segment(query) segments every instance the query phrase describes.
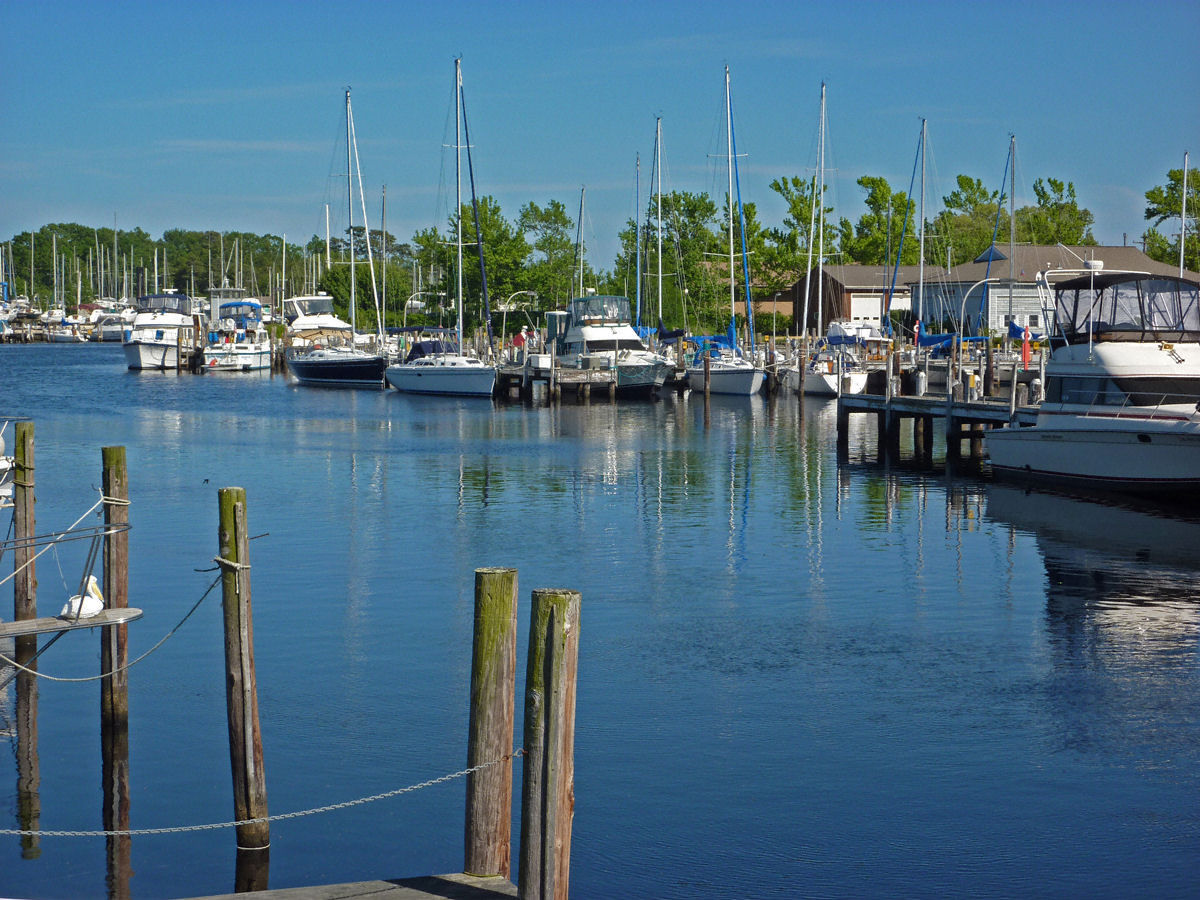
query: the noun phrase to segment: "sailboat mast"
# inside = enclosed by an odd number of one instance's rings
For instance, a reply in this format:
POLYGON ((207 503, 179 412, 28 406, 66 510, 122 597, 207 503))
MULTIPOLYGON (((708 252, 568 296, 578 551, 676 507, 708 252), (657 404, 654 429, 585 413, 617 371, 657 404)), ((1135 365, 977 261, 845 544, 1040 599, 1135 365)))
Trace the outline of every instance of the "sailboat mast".
POLYGON ((818 167, 817 195, 816 199, 820 208, 818 212, 818 257, 817 310, 817 335, 819 340, 824 330, 823 313, 823 256, 824 212, 823 208, 824 174, 825 107, 826 91, 826 85, 822 81, 819 126, 818 167))
POLYGON ((356 283, 353 215, 353 190, 351 120, 351 108, 350 89, 345 91, 346 107, 347 172, 347 183, 349 255, 351 341, 353 346, 354 334, 356 330, 356 283))
POLYGON ((461 59, 455 58, 456 129, 455 147, 456 151, 455 166, 456 190, 456 327, 459 352, 461 352, 463 337, 463 276, 462 253, 461 153, 462 91, 461 59))
POLYGON ((584 297, 584 252, 582 232, 586 186, 581 186, 581 193, 579 219, 577 230, 577 240, 579 251, 579 267, 578 271, 579 281, 579 292, 578 296, 584 297))
MULTIPOLYGON (((1009 256, 1008 319, 1009 324, 1013 321, 1013 309, 1015 270, 1014 250, 1015 246, 1015 173, 1016 164, 1015 155, 1015 134, 1010 137, 1010 184, 1009 188, 1010 220, 1009 256)), ((1007 347, 1007 327, 1005 341, 1007 347)))
POLYGON ((636 324, 641 326, 641 306, 642 294, 641 271, 641 246, 640 242, 641 234, 640 187, 640 152, 636 155, 635 166, 635 287, 636 309, 636 324))
MULTIPOLYGON (((382 187, 381 210, 381 274, 382 280, 381 303, 383 314, 383 319, 386 319, 387 307, 386 303, 387 283, 387 243, 386 220, 386 183, 382 187)), ((380 338, 384 332, 381 319, 380 338)))
POLYGON ((920 220, 919 243, 919 270, 918 293, 918 320, 924 320, 924 308, 923 304, 924 292, 924 282, 923 275, 924 265, 925 213, 924 209, 925 199, 925 159, 926 137, 926 121, 923 117, 921 135, 921 172, 919 212, 920 220))
POLYGON ((1185 150, 1183 169, 1181 200, 1181 223, 1179 269, 1180 279, 1184 274, 1186 227, 1187 183, 1189 159, 1189 154, 1185 150))
POLYGON ((733 158, 732 135, 732 117, 730 91, 730 76, 729 67, 725 66, 725 86, 727 121, 727 151, 728 189, 727 196, 729 261, 731 313, 731 325, 735 317, 735 290, 736 284, 734 255, 733 220, 733 158))
POLYGON ((662 204, 661 181, 661 117, 656 117, 656 138, 655 145, 656 157, 655 162, 657 182, 657 225, 658 287, 658 318, 661 323, 663 311, 663 283, 662 260, 662 204))

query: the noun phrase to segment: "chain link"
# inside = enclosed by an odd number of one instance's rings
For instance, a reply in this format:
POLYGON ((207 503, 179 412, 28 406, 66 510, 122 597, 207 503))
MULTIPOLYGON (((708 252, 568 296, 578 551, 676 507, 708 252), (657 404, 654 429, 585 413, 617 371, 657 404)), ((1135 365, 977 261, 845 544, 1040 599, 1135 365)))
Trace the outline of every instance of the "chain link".
POLYGON ((216 830, 244 825, 287 820, 344 809, 391 798, 450 781, 484 770, 525 755, 523 747, 499 759, 394 790, 325 806, 275 815, 236 821, 185 826, 122 830, 91 830, 87 831, 0 829, 0 835, 59 837, 127 837, 183 833, 216 830))

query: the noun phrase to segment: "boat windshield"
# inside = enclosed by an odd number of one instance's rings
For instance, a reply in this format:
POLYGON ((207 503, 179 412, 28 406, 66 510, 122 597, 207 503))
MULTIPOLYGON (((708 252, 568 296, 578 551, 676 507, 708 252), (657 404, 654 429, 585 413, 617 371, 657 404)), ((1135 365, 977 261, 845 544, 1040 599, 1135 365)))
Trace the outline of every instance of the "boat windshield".
POLYGON ((1186 336, 1200 337, 1200 284, 1175 277, 1128 273, 1112 273, 1071 279, 1055 286, 1055 314, 1058 327, 1067 338, 1093 336, 1114 340, 1182 339, 1186 336))
POLYGON ((177 313, 190 316, 193 312, 193 301, 188 295, 176 293, 163 293, 143 296, 138 298, 138 310, 144 312, 158 312, 177 313))
POLYGON ((241 301, 221 304, 219 310, 221 318, 232 318, 237 319, 246 318, 254 320, 261 320, 262 310, 261 304, 251 301, 241 301))
POLYGON ((289 308, 289 313, 292 319, 301 316, 311 316, 333 313, 333 306, 332 297, 327 295, 291 298, 286 301, 289 308))
POLYGON ((610 340, 588 340, 586 344, 588 352, 618 351, 631 350, 645 351, 645 346, 640 340, 629 338, 619 338, 610 340))
POLYGON ((631 321, 631 302, 627 297, 601 295, 574 299, 570 301, 569 311, 572 324, 627 323, 631 321))

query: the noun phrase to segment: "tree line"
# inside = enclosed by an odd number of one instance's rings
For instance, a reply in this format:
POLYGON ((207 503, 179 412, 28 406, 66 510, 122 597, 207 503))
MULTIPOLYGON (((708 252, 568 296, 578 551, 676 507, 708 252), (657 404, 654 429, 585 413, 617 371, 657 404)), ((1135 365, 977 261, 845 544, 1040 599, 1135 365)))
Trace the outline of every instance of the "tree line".
MULTIPOLYGON (((478 215, 491 309, 516 298, 525 310, 559 309, 583 290, 627 295, 638 304, 643 325, 665 324, 700 331, 725 327, 730 299, 728 200, 702 192, 672 191, 660 197, 650 196, 640 223, 627 219, 618 235, 620 248, 610 268, 596 268, 576 238, 576 223, 561 201, 529 202, 510 221, 492 196, 479 198, 478 215)), ((12 293, 30 294, 30 241, 33 245, 33 292, 47 305, 57 273, 62 303, 73 308, 77 287, 84 300, 152 290, 155 269, 159 287, 200 294, 222 284, 244 286, 251 295, 266 298, 324 290, 343 314, 349 309, 349 232, 327 243, 315 234, 307 243, 284 246, 281 237, 241 232, 167 230, 158 241, 139 228, 118 231, 61 223, 13 236, 6 244, 4 271, 12 293)), ((785 213, 776 225, 761 222, 756 204, 746 203, 734 222, 735 267, 732 294, 742 301, 741 249, 743 226, 755 299, 767 299, 795 284, 822 250, 826 264, 917 264, 916 204, 878 175, 858 178, 866 209, 856 221, 836 216, 826 197, 818 208, 816 180, 795 176, 776 178, 769 187, 784 201, 785 213), (823 233, 814 235, 813 223, 824 219, 823 233)), ((369 234, 377 284, 386 296, 386 324, 453 322, 457 216, 462 220, 464 301, 469 325, 481 321, 482 291, 473 208, 465 204, 442 225, 420 229, 407 242, 373 228, 369 234)), ((925 221, 926 264, 955 266, 974 259, 995 241, 1006 242, 1011 228, 1005 191, 988 189, 979 179, 959 174, 936 215, 925 221)), ((1035 203, 1014 209, 1012 224, 1018 243, 1093 245, 1094 215, 1079 203, 1073 182, 1041 177, 1033 183, 1035 203)), ((1183 170, 1173 169, 1165 182, 1146 191, 1144 246, 1148 256, 1178 264, 1183 170)), ((362 226, 353 234, 360 322, 374 324, 374 306, 362 226)), ((1200 238, 1194 225, 1200 205, 1200 177, 1188 184, 1189 221, 1184 263, 1193 272, 1200 268, 1200 238)))

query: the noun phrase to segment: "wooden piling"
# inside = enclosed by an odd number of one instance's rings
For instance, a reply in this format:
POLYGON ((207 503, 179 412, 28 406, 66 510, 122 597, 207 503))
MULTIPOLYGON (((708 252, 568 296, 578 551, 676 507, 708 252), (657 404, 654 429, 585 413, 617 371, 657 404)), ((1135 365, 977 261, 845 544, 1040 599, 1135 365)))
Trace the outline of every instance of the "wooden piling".
MULTIPOLYGON (((228 487, 219 490, 219 546, 222 581, 228 722, 235 816, 238 821, 268 816, 262 744, 257 702, 249 565, 246 496, 244 488, 228 487)), ((269 822, 263 821, 236 826, 238 849, 267 851, 269 847, 269 822)))
MULTIPOLYGON (((34 423, 17 421, 15 428, 13 495, 14 559, 14 621, 37 618, 37 587, 34 539, 35 531, 35 474, 34 423)), ((17 790, 18 817, 21 829, 37 831, 40 820, 40 769, 38 753, 38 706, 39 694, 36 674, 37 636, 23 636, 14 638, 14 660, 31 671, 19 671, 16 678, 17 754, 18 769, 17 790)), ((21 858, 34 859, 40 857, 40 840, 35 834, 21 837, 21 858)))
MULTIPOLYGON (((105 607, 111 609, 124 609, 128 607, 128 533, 125 527, 129 523, 128 500, 128 477, 125 447, 102 447, 102 486, 106 535, 104 541, 103 592, 105 607)), ((101 713, 105 722, 128 722, 128 678, 124 668, 128 662, 127 624, 101 628, 101 674, 107 676, 101 680, 101 713)))
MULTIPOLYGON (((103 796, 102 823, 105 831, 127 831, 130 827, 129 744, 128 739, 128 678, 125 669, 128 663, 127 625, 123 624, 101 628, 101 692, 101 729, 103 796)), ((128 476, 125 447, 104 447, 102 451, 102 491, 104 499, 105 534, 103 556, 103 595, 106 609, 124 609, 128 607, 128 476)), ((111 897, 130 897, 129 886, 131 874, 131 838, 127 835, 111 835, 106 838, 107 873, 111 897)))
POLYGON ((511 875, 511 852, 512 765, 506 760, 512 755, 514 725, 518 578, 515 568, 480 568, 475 571, 475 608, 468 746, 468 768, 500 760, 505 761, 467 776, 464 872, 473 876, 511 875))
POLYGON ((711 380, 711 356, 706 345, 703 351, 704 369, 704 392, 707 397, 710 394, 711 380))
MULTIPOLYGON (((14 549, 14 621, 37 618, 37 588, 34 538, 35 532, 35 480, 34 427, 33 422, 17 422, 15 428, 13 495, 14 508, 13 515, 15 544, 14 549)), ((36 637, 16 638, 16 651, 20 662, 22 641, 36 649, 36 637)))
POLYGON ((578 591, 558 589, 533 590, 525 698, 523 790, 521 821, 521 855, 517 893, 525 900, 566 900, 569 888, 569 864, 574 801, 573 765, 574 725, 580 625, 581 595, 578 591))

